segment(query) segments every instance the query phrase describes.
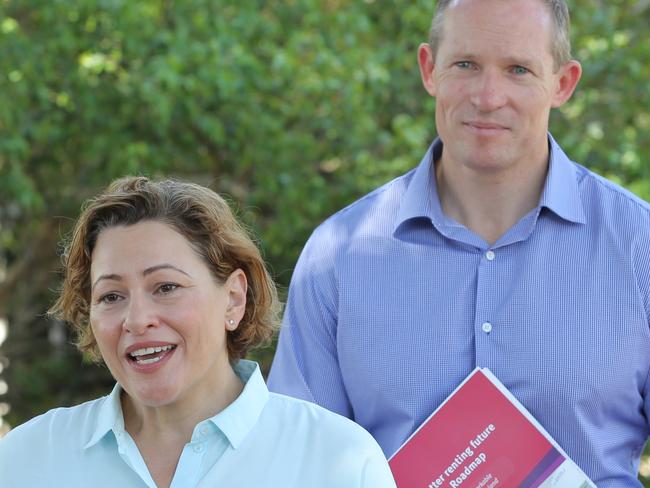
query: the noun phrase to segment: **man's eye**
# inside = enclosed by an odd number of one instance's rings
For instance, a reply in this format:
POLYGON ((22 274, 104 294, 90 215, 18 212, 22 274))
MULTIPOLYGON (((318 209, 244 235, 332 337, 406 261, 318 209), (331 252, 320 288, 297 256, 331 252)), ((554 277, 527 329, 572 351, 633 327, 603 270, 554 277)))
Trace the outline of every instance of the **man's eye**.
POLYGON ((462 69, 466 69, 471 68, 472 65, 471 62, 467 61, 461 61, 456 63, 456 66, 462 69))
POLYGON ((165 283, 161 285, 160 285, 158 289, 159 292, 163 294, 168 294, 172 292, 177 289, 180 286, 174 283, 165 283))
POLYGON ((515 66, 512 68, 512 72, 515 74, 520 75, 526 74, 530 71, 526 68, 521 66, 515 66))

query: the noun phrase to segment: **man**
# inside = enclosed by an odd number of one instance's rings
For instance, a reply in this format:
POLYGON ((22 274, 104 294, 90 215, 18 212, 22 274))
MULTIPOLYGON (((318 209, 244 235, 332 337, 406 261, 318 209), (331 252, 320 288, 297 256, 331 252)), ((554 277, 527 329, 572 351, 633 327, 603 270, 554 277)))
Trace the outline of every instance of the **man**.
POLYGON ((293 277, 279 346, 270 377, 270 388, 313 401, 355 420, 373 434, 389 457, 475 366, 488 367, 531 412, 599 487, 641 486, 637 479, 639 459, 650 428, 650 205, 569 160, 547 131, 550 110, 568 101, 581 75, 581 66, 570 58, 567 8, 563 0, 458 0, 439 2, 428 45, 419 46, 418 58, 424 87, 436 100, 436 125, 439 136, 416 169, 378 189, 330 218, 316 230, 303 251, 293 277))

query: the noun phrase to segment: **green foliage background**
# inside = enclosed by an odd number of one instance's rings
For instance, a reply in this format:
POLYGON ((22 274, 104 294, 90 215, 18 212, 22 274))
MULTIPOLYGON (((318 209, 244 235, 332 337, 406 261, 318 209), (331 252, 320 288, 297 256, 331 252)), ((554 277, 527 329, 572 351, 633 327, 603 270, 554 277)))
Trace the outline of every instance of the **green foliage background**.
MULTIPOLYGON (((10 388, 0 399, 13 407, 4 419, 15 425, 54 406, 73 404, 109 391, 112 381, 104 369, 85 363, 72 346, 63 326, 44 317, 58 283, 57 241, 67 232, 83 201, 116 177, 128 174, 176 176, 199 182, 229 196, 243 218, 256 233, 275 278, 286 288, 298 253, 311 230, 328 215, 373 188, 415 166, 435 134, 433 121, 434 103, 421 88, 415 54, 417 45, 426 38, 434 2, 419 0, 277 0, 159 0, 0 0, 0 316, 9 319, 9 336, 2 349, 2 376, 10 388)), ((646 0, 576 0, 569 3, 573 12, 574 54, 584 65, 584 77, 572 102, 553 114, 551 131, 573 158, 650 199, 650 38, 650 2, 646 0)), ((271 346, 254 354, 267 368, 273 351, 271 346)))

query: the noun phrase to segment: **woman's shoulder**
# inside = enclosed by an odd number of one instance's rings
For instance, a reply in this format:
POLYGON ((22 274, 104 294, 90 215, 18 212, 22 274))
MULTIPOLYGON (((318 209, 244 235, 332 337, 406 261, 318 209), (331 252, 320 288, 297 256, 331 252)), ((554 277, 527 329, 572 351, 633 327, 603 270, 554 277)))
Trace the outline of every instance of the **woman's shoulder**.
POLYGON ((265 442, 269 442, 268 451, 274 453, 274 465, 282 465, 281 459, 284 452, 288 457, 287 470, 301 482, 296 484, 301 486, 360 487, 396 487, 383 452, 372 436, 362 427, 349 419, 310 402, 271 392, 268 401, 259 420, 260 427, 264 430, 255 436, 256 449, 263 448, 265 442))
POLYGON ((46 486, 63 486, 71 488, 91 486, 98 488, 120 486, 140 486, 140 476, 120 455, 117 437, 111 433, 115 427, 121 428, 122 421, 118 387, 110 395, 72 407, 53 409, 15 428, 0 440, 0 485, 4 488, 38 488, 46 486))
POLYGON ((76 406, 55 408, 33 418, 9 431, 0 441, 0 459, 7 459, 10 452, 13 456, 26 454, 40 448, 46 448, 62 444, 68 441, 80 441, 94 426, 94 420, 106 397, 102 397, 76 406))
POLYGON ((333 444, 340 445, 356 446, 358 448, 363 446, 373 451, 380 451, 379 447, 373 437, 361 426, 349 419, 326 409, 314 403, 280 394, 271 392, 268 407, 279 420, 288 422, 293 426, 292 430, 295 434, 310 437, 323 437, 331 440, 333 444))

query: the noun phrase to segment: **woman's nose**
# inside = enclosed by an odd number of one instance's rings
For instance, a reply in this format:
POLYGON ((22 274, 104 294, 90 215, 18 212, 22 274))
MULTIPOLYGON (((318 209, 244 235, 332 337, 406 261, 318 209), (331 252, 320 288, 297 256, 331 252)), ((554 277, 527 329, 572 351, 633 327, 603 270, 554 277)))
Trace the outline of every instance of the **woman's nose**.
POLYGON ((136 294, 130 297, 129 302, 124 319, 123 326, 125 330, 133 334, 139 335, 143 333, 150 327, 155 327, 157 324, 157 317, 154 305, 145 297, 140 296, 136 294))

